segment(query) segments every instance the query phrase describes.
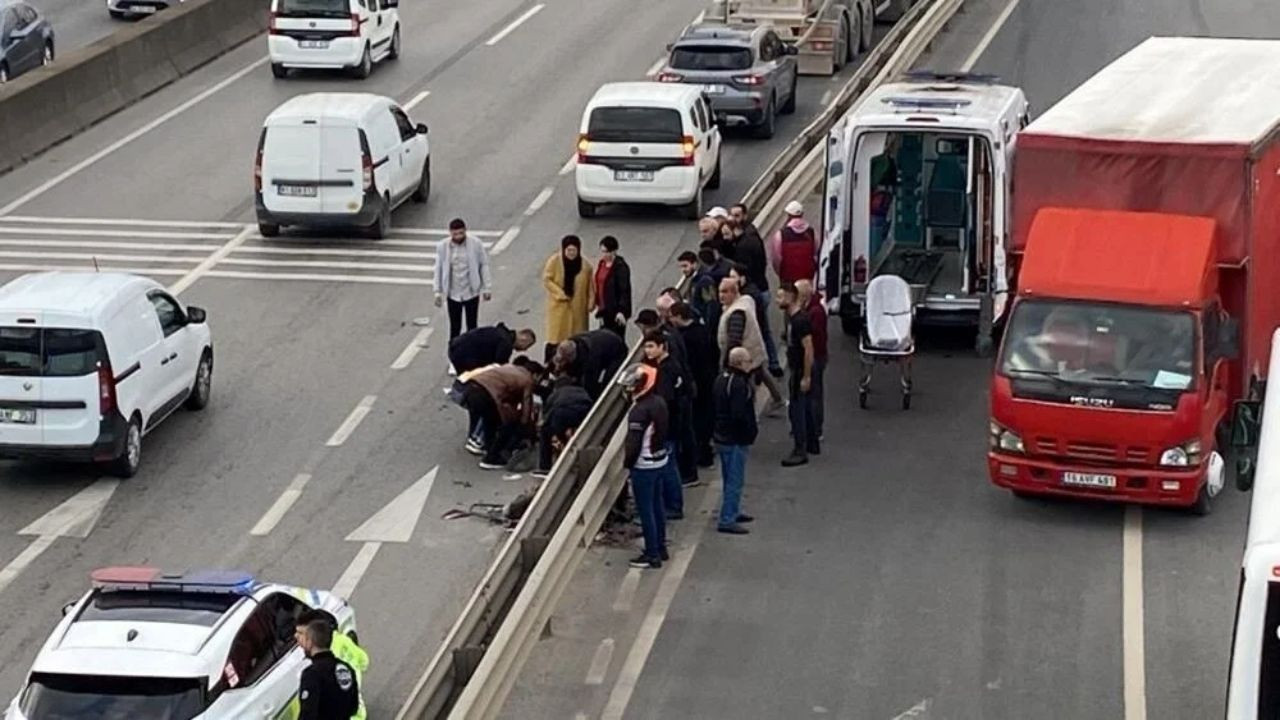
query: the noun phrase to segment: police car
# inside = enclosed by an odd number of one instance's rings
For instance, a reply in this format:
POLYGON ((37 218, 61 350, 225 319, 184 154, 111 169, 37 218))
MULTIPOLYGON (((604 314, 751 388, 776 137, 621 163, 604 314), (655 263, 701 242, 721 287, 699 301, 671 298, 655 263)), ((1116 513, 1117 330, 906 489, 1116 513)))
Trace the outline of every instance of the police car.
POLYGON ((92 572, 92 588, 82 599, 64 608, 64 616, 39 653, 19 695, 6 711, 6 720, 39 720, 49 718, 208 720, 296 717, 300 673, 308 661, 294 639, 295 621, 304 610, 325 609, 337 619, 340 630, 355 638, 354 612, 346 601, 328 592, 260 582, 246 572, 210 571, 169 574, 147 567, 113 567, 92 572))

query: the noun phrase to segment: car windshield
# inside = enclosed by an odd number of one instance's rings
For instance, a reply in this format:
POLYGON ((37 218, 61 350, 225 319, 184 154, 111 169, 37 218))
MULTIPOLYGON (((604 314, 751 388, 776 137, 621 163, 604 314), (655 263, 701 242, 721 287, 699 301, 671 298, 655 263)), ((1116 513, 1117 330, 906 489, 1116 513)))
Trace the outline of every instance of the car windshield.
POLYGON ((286 17, 323 17, 346 18, 350 17, 352 13, 347 0, 279 0, 277 14, 286 17))
POLYGON ((79 377, 97 372, 99 362, 107 359, 100 333, 91 330, 69 329, 44 329, 32 327, 11 326, 0 328, 0 375, 32 377, 79 377))
POLYGON ((1113 384, 1183 391, 1192 385, 1195 374, 1195 321, 1192 313, 1107 304, 1028 300, 1017 304, 1006 333, 1001 371, 1011 377, 1049 377, 1068 382, 1100 385, 1113 384))
POLYGON ((241 598, 234 594, 128 590, 115 592, 97 591, 86 604, 78 617, 79 621, 160 622, 211 627, 241 598))
POLYGON ((145 678, 34 673, 22 696, 21 710, 29 720, 67 720, 87 718, 98 720, 191 720, 203 711, 202 678, 145 678))
POLYGON ((673 49, 670 58, 670 65, 673 69, 688 70, 723 71, 746 70, 753 65, 751 49, 720 46, 681 46, 673 49))
POLYGON ((676 110, 668 108, 638 107, 599 107, 592 111, 588 127, 588 136, 590 140, 602 142, 629 142, 680 143, 684 134, 680 113, 676 110))

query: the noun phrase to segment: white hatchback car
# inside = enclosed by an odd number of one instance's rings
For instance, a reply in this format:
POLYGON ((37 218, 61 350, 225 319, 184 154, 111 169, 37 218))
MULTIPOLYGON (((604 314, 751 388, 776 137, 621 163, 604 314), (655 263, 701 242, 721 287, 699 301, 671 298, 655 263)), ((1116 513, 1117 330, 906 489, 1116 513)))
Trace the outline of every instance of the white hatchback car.
POLYGON ((603 85, 588 103, 581 120, 575 178, 579 215, 584 218, 595 216, 598 206, 605 203, 639 203, 681 206, 685 216, 694 220, 702 216, 703 188, 714 189, 720 185, 721 134, 700 86, 651 82, 622 82, 603 85))
POLYGON ((272 71, 276 78, 284 78, 292 68, 329 69, 345 69, 358 78, 368 78, 374 64, 385 59, 393 60, 399 57, 401 49, 400 20, 398 13, 398 0, 272 0, 268 39, 268 47, 272 71))
POLYGON ((64 616, 38 654, 22 688, 6 712, 6 720, 38 720, 77 717, 116 720, 154 718, 237 720, 295 716, 300 674, 308 662, 294 639, 295 622, 305 610, 322 609, 338 620, 338 630, 356 639, 354 612, 345 600, 328 592, 259 582, 246 573, 214 570, 169 575, 149 566, 99 569, 92 574, 93 587, 82 599, 64 608, 64 616))
POLYGON ((49 272, 23 275, 0 288, 0 457, 19 459, 54 459, 99 462, 124 478, 135 474, 140 463, 142 437, 181 406, 202 410, 210 400, 213 366, 212 340, 204 309, 182 306, 162 286, 148 278, 123 273, 49 272))

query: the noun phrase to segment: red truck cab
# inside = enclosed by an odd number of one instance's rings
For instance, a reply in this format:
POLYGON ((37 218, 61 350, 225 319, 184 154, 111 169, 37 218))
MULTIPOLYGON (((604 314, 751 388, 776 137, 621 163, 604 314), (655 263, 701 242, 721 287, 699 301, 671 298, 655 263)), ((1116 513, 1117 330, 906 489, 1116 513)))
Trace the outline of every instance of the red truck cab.
POLYGON ((1272 70, 1280 64, 1280 41, 1152 37, 1100 71, 1020 132, 1014 170, 1011 252, 1015 293, 992 380, 988 460, 991 481, 1018 494, 1072 496, 1191 508, 1205 514, 1223 481, 1222 447, 1234 401, 1258 396, 1269 364, 1271 334, 1280 322, 1280 88, 1272 70))

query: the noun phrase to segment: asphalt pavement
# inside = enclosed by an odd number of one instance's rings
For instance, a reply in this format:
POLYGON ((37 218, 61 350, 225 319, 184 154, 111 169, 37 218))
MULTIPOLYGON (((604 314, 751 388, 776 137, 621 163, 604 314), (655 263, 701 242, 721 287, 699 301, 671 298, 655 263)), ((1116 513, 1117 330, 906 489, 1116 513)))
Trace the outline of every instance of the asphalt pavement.
POLYGON ((79 49, 111 34, 117 30, 139 20, 115 20, 109 16, 105 2, 85 2, 81 0, 26 0, 43 14, 53 26, 55 34, 55 52, 60 55, 79 49))
MULTIPOLYGON (((529 478, 482 471, 463 449, 463 412, 445 404, 444 314, 430 310, 429 279, 435 249, 450 218, 460 215, 492 246, 497 287, 493 302, 482 305, 481 320, 542 328, 541 264, 567 232, 582 235, 590 257, 600 236, 617 235, 634 274, 638 302, 669 282, 676 253, 696 246, 694 225, 661 210, 614 214, 584 222, 576 216, 570 161, 582 107, 603 82, 643 78, 681 28, 703 8, 699 0, 672 0, 643 11, 627 0, 571 0, 537 5, 513 0, 403 5, 403 55, 362 82, 319 72, 273 80, 265 59, 265 38, 252 41, 0 178, 0 281, 45 268, 124 269, 149 274, 181 291, 181 301, 208 309, 217 355, 212 405, 201 414, 180 412, 146 437, 138 477, 118 483, 81 466, 0 464, 0 656, 0 694, 7 702, 66 603, 86 591, 90 569, 113 564, 244 568, 272 580, 352 590, 362 639, 373 657, 366 690, 372 717, 387 717, 398 708, 490 559, 504 533, 480 520, 442 521, 444 511, 475 502, 503 502, 534 485, 529 478), (375 91, 411 105, 410 117, 430 125, 434 193, 426 206, 408 204, 395 213, 393 238, 377 243, 339 236, 259 238, 251 204, 253 152, 263 118, 286 98, 312 91, 375 91), (424 314, 435 319, 426 329, 411 322, 424 314)), ((769 142, 730 136, 723 159, 723 186, 708 201, 733 203, 838 85, 827 78, 804 78, 797 115, 781 118, 779 135, 769 142)))
MULTIPOLYGON (((785 420, 765 420, 748 464, 745 510, 757 518, 744 538, 713 532, 719 485, 698 489, 685 501, 701 511, 674 525, 673 558, 660 573, 626 569, 630 548, 594 546, 511 695, 504 717, 771 719, 813 717, 904 719, 1043 718, 1201 719, 1221 716, 1248 497, 1228 486, 1210 517, 1091 503, 1021 500, 989 485, 985 463, 989 361, 974 357, 967 337, 921 332, 912 410, 899 410, 891 369, 880 369, 869 411, 856 408, 856 344, 833 324, 824 453, 802 469, 782 469, 778 463, 790 447, 785 420), (1126 593, 1137 611, 1124 611, 1126 593)), ((1280 7, 1262 0, 1222 4, 1157 0, 1021 0, 971 0, 920 66, 990 72, 1025 88, 1034 110, 1046 108, 1088 76, 1151 34, 1276 37, 1280 7)))

